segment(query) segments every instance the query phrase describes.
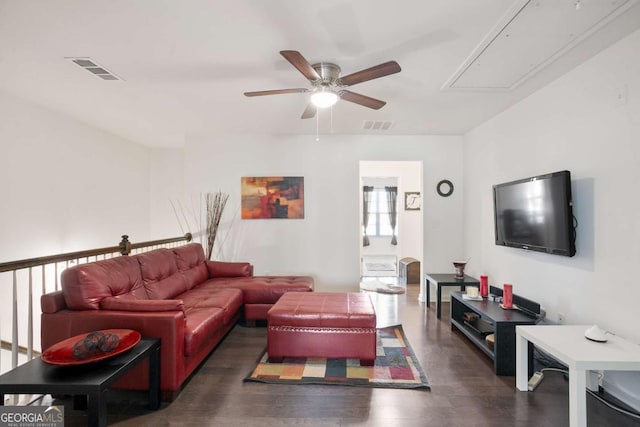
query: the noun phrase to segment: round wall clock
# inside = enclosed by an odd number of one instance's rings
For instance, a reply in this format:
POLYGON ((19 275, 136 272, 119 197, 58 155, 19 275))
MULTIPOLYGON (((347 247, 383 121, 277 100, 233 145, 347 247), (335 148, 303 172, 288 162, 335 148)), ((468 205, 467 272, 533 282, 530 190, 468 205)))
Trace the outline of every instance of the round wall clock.
POLYGON ((447 197, 451 195, 454 191, 454 187, 451 181, 444 179, 446 180, 441 180, 437 185, 437 191, 439 195, 443 197, 447 197))

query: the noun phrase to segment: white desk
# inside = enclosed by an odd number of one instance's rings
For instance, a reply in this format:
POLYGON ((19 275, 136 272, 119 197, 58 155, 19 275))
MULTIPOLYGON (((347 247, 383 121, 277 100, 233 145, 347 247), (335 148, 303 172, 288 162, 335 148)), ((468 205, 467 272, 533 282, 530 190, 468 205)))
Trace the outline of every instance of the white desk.
POLYGON ((569 370, 569 411, 570 427, 583 427, 587 426, 586 413, 586 389, 589 384, 589 389, 597 388, 593 375, 589 378, 590 370, 618 370, 631 371, 640 370, 640 346, 609 334, 607 343, 599 343, 588 340, 584 337, 584 332, 592 325, 537 325, 533 326, 516 326, 516 387, 521 391, 527 391, 528 375, 528 361, 527 354, 528 342, 532 343, 568 366, 569 370))

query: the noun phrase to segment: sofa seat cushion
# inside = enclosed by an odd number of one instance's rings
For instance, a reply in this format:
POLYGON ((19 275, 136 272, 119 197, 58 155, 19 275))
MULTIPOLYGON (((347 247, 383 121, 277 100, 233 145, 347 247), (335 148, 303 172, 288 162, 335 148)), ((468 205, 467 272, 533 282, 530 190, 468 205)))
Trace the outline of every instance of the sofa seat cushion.
POLYGON ((101 309, 106 310, 140 312, 183 311, 184 311, 184 305, 182 300, 177 299, 159 300, 137 299, 130 298, 126 297, 108 297, 102 300, 100 304, 101 309))
POLYGON ((252 276, 254 277, 231 278, 215 278, 206 282, 207 286, 226 287, 241 289, 243 293, 243 300, 244 304, 273 304, 279 300, 281 296, 288 292, 309 292, 313 291, 313 278, 309 276, 252 276))
POLYGON ((217 289, 195 288, 175 297, 182 300, 186 311, 192 309, 214 307, 222 310, 224 325, 234 321, 236 315, 242 306, 242 291, 238 289, 228 288, 217 289))
POLYGON ((203 308, 185 308, 184 352, 185 356, 191 356, 197 354, 200 349, 205 346, 210 345, 210 343, 215 337, 219 329, 223 328, 224 309, 213 307, 205 307, 203 308))

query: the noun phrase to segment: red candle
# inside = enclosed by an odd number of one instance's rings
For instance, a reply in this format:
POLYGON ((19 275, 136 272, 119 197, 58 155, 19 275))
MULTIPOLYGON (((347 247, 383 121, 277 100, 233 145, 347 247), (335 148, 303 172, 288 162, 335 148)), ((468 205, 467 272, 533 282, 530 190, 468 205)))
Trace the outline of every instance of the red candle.
POLYGON ((481 275, 480 278, 480 296, 484 298, 488 297, 488 276, 486 275, 481 275))
POLYGON ((506 308, 512 308, 512 303, 513 305, 512 298, 513 294, 512 293, 512 284, 504 284, 503 295, 503 307, 506 308))

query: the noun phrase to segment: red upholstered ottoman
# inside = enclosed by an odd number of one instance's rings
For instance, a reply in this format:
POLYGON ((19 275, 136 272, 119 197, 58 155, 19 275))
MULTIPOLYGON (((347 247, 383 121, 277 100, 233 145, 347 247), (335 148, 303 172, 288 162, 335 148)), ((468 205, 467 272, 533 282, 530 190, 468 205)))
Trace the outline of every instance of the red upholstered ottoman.
POLYGON ((267 313, 268 326, 267 347, 270 362, 280 362, 285 357, 350 358, 360 360, 361 365, 373 366, 376 355, 376 318, 375 311, 368 294, 360 293, 287 292, 267 313))

